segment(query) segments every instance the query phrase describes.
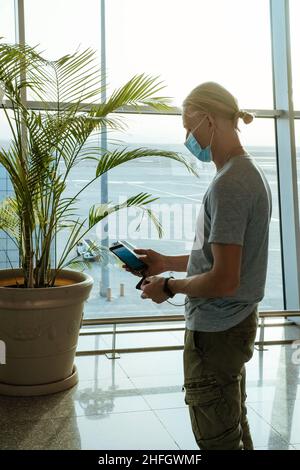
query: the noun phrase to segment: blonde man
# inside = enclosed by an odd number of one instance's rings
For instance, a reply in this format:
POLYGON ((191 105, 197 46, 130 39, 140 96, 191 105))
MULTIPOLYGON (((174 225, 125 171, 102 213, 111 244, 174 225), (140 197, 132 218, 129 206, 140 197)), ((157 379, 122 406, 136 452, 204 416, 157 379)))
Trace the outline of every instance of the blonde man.
POLYGON ((184 378, 185 402, 189 407, 192 429, 199 448, 212 450, 223 449, 231 450, 254 449, 247 419, 245 381, 245 363, 252 358, 258 320, 257 307, 264 295, 267 268, 269 223, 271 215, 271 194, 269 186, 263 173, 242 145, 238 133, 238 119, 242 118, 246 124, 254 120, 252 115, 239 109, 237 100, 223 87, 216 83, 208 82, 197 87, 188 95, 183 104, 183 125, 187 132, 185 146, 202 162, 214 161, 217 172, 203 198, 203 230, 197 231, 191 255, 167 256, 150 250, 140 249, 135 250, 148 265, 147 278, 142 284, 143 298, 149 298, 158 304, 178 293, 187 295, 185 314, 186 323, 184 353, 184 378), (156 275, 168 271, 188 272, 185 279, 164 278, 156 275))

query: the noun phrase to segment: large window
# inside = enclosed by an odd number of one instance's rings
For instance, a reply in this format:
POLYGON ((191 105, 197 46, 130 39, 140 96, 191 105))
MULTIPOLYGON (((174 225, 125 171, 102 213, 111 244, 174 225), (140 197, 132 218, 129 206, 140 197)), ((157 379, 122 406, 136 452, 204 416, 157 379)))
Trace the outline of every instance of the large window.
MULTIPOLYGON (((99 60, 105 52, 107 67, 105 71, 110 90, 120 86, 138 72, 159 76, 166 85, 163 95, 172 97, 174 105, 179 106, 192 88, 204 81, 216 81, 226 87, 237 97, 241 108, 261 110, 269 110, 269 117, 259 117, 249 126, 241 125, 241 138, 246 147, 266 174, 272 191, 273 209, 270 231, 269 265, 265 297, 260 307, 267 310, 278 310, 284 308, 281 258, 282 254, 280 226, 279 196, 283 194, 278 188, 275 129, 275 111, 273 114, 272 39, 270 23, 270 4, 274 0, 188 0, 184 2, 177 0, 111 0, 103 2, 99 0, 55 0, 49 1, 25 0, 25 39, 31 45, 38 45, 48 58, 57 58, 65 54, 89 47, 96 49, 99 60), (101 36, 101 6, 106 3, 105 51, 101 36)), ((117 202, 140 192, 150 193, 160 199, 152 204, 163 225, 164 235, 159 239, 153 226, 144 218, 139 231, 135 230, 140 220, 140 215, 132 209, 108 220, 109 241, 127 239, 140 247, 148 247, 167 254, 189 253, 193 239, 195 222, 203 195, 215 172, 214 164, 197 164, 200 171, 200 178, 193 177, 181 166, 169 160, 149 158, 134 162, 115 169, 108 176, 107 200, 117 202)), ((183 308, 176 308, 166 303, 159 305, 141 299, 135 288, 138 279, 123 271, 119 265, 111 263, 106 267, 95 261, 90 271, 95 281, 93 291, 85 309, 85 317, 99 317, 108 316, 181 313, 183 308), (113 291, 110 303, 103 294, 108 286, 113 291), (126 296, 120 296, 120 284, 124 284, 126 296)), ((127 147, 146 147, 173 150, 189 155, 183 144, 185 137, 180 115, 137 114, 130 113, 125 116, 129 127, 125 134, 112 134, 113 139, 121 139, 127 147)), ((298 0, 290 0, 294 104, 296 109, 300 109, 300 100, 297 19, 300 13, 298 0)), ((96 166, 91 162, 75 169, 68 179, 67 196, 71 195, 83 187, 94 174, 96 166)), ((0 35, 14 41, 13 0, 0 0, 0 35)), ((80 214, 84 216, 92 204, 100 202, 101 181, 94 183, 79 202, 80 214)), ((6 177, 0 168, 0 198, 10 190, 6 177)), ((1 125, 0 141, 7 140, 7 130, 1 125)), ((101 225, 89 238, 103 236, 101 225)), ((62 249, 64 237, 61 233, 57 245, 58 252, 62 249)), ((296 132, 298 145, 300 130, 297 121, 296 132)), ((175 299, 178 304, 183 303, 183 296, 175 299)), ((114 144, 108 141, 109 149, 114 144)))

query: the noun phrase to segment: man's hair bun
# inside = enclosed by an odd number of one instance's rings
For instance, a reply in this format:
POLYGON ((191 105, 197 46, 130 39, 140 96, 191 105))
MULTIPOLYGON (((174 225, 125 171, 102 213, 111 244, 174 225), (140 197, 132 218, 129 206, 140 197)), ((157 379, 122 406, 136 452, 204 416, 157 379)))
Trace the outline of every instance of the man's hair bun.
POLYGON ((253 120, 255 116, 253 116, 255 115, 246 111, 241 110, 235 115, 238 117, 242 119, 245 124, 250 124, 253 120))

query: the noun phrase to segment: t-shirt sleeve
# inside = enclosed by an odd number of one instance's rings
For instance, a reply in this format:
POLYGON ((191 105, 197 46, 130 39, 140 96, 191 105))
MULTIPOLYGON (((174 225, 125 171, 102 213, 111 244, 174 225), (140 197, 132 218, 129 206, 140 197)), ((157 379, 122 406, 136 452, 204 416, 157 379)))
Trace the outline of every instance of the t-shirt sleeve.
POLYGON ((249 219, 251 199, 249 194, 242 185, 238 182, 228 180, 224 181, 220 180, 214 185, 209 196, 209 200, 211 223, 211 228, 208 240, 209 243, 235 244, 243 246, 245 234, 249 219))

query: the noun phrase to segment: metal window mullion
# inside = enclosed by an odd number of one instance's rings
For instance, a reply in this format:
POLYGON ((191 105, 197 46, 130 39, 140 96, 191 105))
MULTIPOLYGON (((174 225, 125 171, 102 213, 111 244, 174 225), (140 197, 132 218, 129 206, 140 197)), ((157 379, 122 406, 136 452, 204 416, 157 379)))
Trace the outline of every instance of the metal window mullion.
MULTIPOLYGON (((107 84, 106 75, 106 25, 105 0, 101 0, 101 53, 101 102, 105 103, 107 98, 106 91, 107 84)), ((101 273, 100 296, 106 297, 107 293, 107 289, 109 286, 109 272, 107 262, 103 262, 101 265, 101 273)), ((108 173, 106 172, 100 177, 100 195, 102 204, 108 204, 108 173)), ((107 127, 105 123, 101 129, 101 148, 105 153, 107 150, 107 127)), ((109 247, 108 229, 109 230, 108 220, 106 219, 103 232, 105 234, 101 240, 101 245, 107 248, 109 247)))
MULTIPOLYGON (((167 111, 158 111, 148 106, 140 106, 137 111, 136 107, 130 106, 129 105, 118 109, 119 110, 113 111, 116 113, 129 114, 163 115, 168 116, 172 115, 181 116, 182 112, 180 108, 175 107, 166 112, 167 111)), ((278 109, 245 109, 245 111, 255 114, 259 118, 275 118, 281 116, 285 111, 278 109)), ((27 105, 29 109, 38 110, 45 110, 45 103, 38 101, 27 101, 27 105)), ((84 102, 78 111, 85 112, 90 110, 92 105, 84 102)), ((53 102, 46 102, 47 110, 57 110, 57 103, 53 102)), ((11 103, 7 100, 4 101, 7 108, 11 107, 11 103)), ((295 111, 294 115, 295 118, 300 117, 300 111, 295 111)), ((69 107, 70 103, 64 103, 69 107)), ((65 105, 62 103, 61 108, 65 105)), ((94 107, 97 103, 93 105, 94 107)), ((98 103, 99 105, 102 103, 98 103)), ((0 107, 2 106, 0 103, 0 107)))
MULTIPOLYGON (((16 43, 23 45, 25 45, 25 21, 24 4, 24 0, 15 0, 15 35, 16 43)), ((22 103, 23 105, 27 105, 26 87, 23 87, 21 91, 21 97, 22 103)), ((20 77, 23 82, 26 78, 26 75, 25 70, 21 75, 20 77)), ((23 129, 21 130, 24 130, 24 126, 23 129)))
POLYGON ((24 0, 15 0, 15 37, 16 43, 24 45, 25 43, 25 23, 24 4, 24 0))
MULTIPOLYGON (((24 4, 24 0, 15 0, 14 4, 15 14, 15 42, 22 45, 25 45, 25 21, 24 4)), ((22 123, 21 128, 21 140, 23 148, 26 148, 27 144, 27 134, 26 127, 24 123, 22 123)), ((21 91, 21 101, 24 107, 27 105, 27 100, 26 87, 23 87, 21 91)), ((26 74, 24 70, 20 77, 21 80, 24 81, 26 80, 26 74)), ((21 264, 21 250, 19 250, 19 267, 21 264)))
POLYGON ((271 37, 272 41, 273 78, 274 90, 274 108, 283 110, 282 114, 275 119, 276 141, 278 172, 278 185, 280 216, 280 223, 282 250, 283 275, 285 299, 285 309, 299 309, 300 289, 300 251, 299 220, 297 174, 293 103, 292 98, 292 82, 289 21, 289 0, 270 0, 271 37))

